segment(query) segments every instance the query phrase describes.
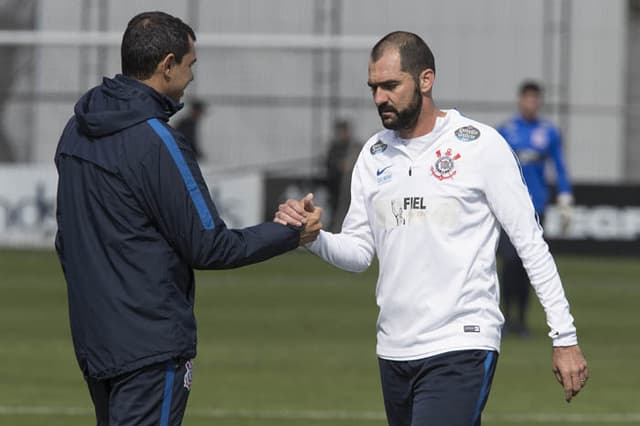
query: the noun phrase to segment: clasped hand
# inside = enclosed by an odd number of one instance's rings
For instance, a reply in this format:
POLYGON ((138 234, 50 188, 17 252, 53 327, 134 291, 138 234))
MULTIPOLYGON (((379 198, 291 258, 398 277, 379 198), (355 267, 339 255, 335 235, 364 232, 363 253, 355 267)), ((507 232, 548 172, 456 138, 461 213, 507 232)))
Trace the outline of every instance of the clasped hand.
POLYGON ((304 245, 314 241, 317 238, 322 227, 321 219, 322 209, 313 203, 313 194, 309 193, 303 199, 299 200, 289 199, 284 203, 279 205, 278 211, 274 215, 274 221, 283 225, 289 225, 298 228, 302 228, 300 234, 300 245, 304 245))

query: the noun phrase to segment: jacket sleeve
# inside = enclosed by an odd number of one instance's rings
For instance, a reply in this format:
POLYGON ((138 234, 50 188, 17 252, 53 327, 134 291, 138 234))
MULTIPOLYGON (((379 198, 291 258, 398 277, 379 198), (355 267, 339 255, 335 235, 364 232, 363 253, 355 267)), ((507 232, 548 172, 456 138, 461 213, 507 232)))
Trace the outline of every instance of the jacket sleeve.
POLYGON ((140 164, 131 165, 132 172, 137 176, 138 196, 148 215, 163 236, 180 256, 191 266, 198 269, 221 269, 232 268, 259 262, 296 248, 299 242, 299 232, 288 227, 272 222, 265 223, 243 229, 229 230, 219 216, 192 150, 179 136, 172 134, 165 124, 151 119, 148 123, 160 140, 159 144, 148 152, 143 158, 140 164))
POLYGON ((551 330, 549 334, 553 341, 553 346, 569 346, 577 343, 577 336, 569 306, 555 263, 543 238, 542 229, 538 222, 534 208, 515 156, 504 139, 495 132, 495 137, 488 141, 485 156, 488 160, 485 169, 492 171, 486 174, 484 186, 487 200, 491 209, 516 249, 536 293, 545 311, 548 324, 551 330))
POLYGON ((369 267, 375 254, 374 242, 363 195, 362 178, 360 172, 360 159, 354 168, 351 186, 351 203, 345 218, 341 232, 336 234, 322 231, 317 240, 306 246, 309 250, 327 262, 342 269, 353 272, 362 272, 369 267))

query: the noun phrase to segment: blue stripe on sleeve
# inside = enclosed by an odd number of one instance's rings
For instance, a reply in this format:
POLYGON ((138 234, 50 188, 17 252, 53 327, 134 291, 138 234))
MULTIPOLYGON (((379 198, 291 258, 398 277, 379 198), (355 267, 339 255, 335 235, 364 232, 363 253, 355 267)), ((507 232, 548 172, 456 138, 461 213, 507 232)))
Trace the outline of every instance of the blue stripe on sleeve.
POLYGON ((173 362, 169 361, 167 364, 167 368, 165 376, 165 382, 163 398, 161 417, 160 422, 160 426, 169 426, 170 417, 171 409, 171 404, 173 389, 173 385, 175 373, 175 368, 173 362))
POLYGON ((211 230, 215 229, 215 224, 201 191, 196 182, 175 140, 167 128, 159 122, 157 118, 153 118, 146 121, 161 139, 171 155, 175 163, 178 168, 187 189, 200 217, 203 227, 207 230, 211 230))
POLYGON ((522 166, 518 156, 517 155, 515 151, 511 148, 510 148, 513 156, 517 164, 522 182, 527 189, 529 196, 530 200, 531 200, 534 207, 535 218, 539 229, 543 229, 540 223, 540 219, 536 207, 535 209, 535 204, 533 201, 533 197, 530 189, 524 177, 522 166))
POLYGON ((495 355, 494 351, 488 351, 485 359, 484 368, 484 376, 475 412, 471 426, 475 426, 476 425, 482 410, 483 404, 486 401, 489 387, 490 375, 492 363, 495 355))

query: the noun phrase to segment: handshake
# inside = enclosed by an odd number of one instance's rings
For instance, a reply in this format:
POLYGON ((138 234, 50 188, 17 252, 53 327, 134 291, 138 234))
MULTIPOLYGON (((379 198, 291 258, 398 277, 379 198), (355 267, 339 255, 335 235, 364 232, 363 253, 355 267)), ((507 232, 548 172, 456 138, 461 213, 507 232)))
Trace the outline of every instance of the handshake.
POLYGON ((300 229, 300 245, 304 245, 313 242, 318 236, 322 227, 321 218, 322 212, 322 208, 316 206, 313 202, 313 194, 310 193, 300 200, 289 199, 284 203, 279 205, 278 211, 275 213, 273 221, 286 226, 288 225, 300 229))

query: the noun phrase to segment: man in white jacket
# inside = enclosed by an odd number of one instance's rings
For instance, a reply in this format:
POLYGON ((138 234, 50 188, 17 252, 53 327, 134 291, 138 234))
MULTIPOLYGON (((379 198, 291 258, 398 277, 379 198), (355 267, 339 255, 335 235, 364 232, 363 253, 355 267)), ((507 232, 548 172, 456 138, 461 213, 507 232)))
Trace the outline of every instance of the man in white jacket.
MULTIPOLYGON (((515 246, 546 313, 553 346, 553 370, 569 401, 583 388, 588 377, 587 364, 577 344, 576 330, 555 264, 549 252, 514 155, 502 137, 493 128, 464 117, 455 110, 438 110, 431 97, 436 74, 433 55, 424 41, 414 33, 393 32, 381 39, 373 48, 370 56, 368 82, 384 128, 367 141, 354 167, 351 190, 351 203, 340 234, 323 232, 307 248, 331 264, 349 271, 365 271, 377 255, 380 269, 375 295, 380 309, 377 325, 377 347, 387 419, 391 426, 441 425, 446 426, 480 425, 481 413, 486 403, 496 365, 504 319, 499 309, 499 292, 495 255, 501 225, 515 246)), ((283 223, 303 220, 304 213, 315 208, 309 198, 299 202, 292 200, 282 205, 275 219, 283 223)))

